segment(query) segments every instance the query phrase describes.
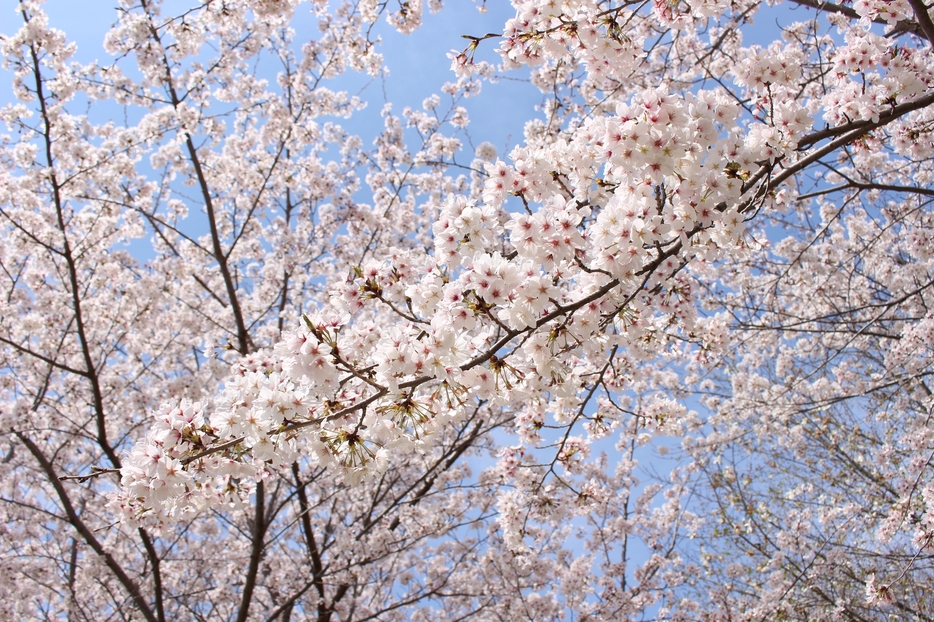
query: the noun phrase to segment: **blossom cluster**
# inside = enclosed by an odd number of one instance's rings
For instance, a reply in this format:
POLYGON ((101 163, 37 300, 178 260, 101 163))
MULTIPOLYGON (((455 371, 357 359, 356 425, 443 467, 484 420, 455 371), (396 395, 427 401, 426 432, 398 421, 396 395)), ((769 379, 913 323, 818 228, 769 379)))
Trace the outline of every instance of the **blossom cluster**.
MULTIPOLYGON (((742 175, 771 153, 753 136, 744 141, 730 124, 738 113, 736 104, 708 90, 682 98, 653 88, 618 106, 615 115, 587 120, 570 140, 551 145, 518 147, 511 155, 512 163, 489 162, 480 198, 451 195, 444 200, 433 227, 435 256, 426 258, 402 251, 385 260, 370 260, 332 288, 331 300, 335 313, 311 313, 276 346, 274 367, 236 374, 217 398, 204 443, 172 449, 183 454, 183 471, 204 463, 198 455, 221 445, 221 455, 250 463, 257 472, 289 462, 296 451, 309 453, 323 465, 337 465, 350 482, 378 475, 386 469, 389 455, 429 450, 440 429, 463 416, 467 404, 479 400, 516 404, 543 389, 556 396, 573 396, 580 390, 575 357, 615 346, 637 346, 649 331, 662 330, 674 319, 687 331, 694 326, 690 286, 676 274, 692 255, 713 256, 746 246, 742 175), (403 321, 378 330, 379 318, 388 314, 403 321), (527 209, 510 208, 508 202, 519 200, 527 209)), ((174 496, 193 496, 199 484, 163 483, 133 488, 141 509, 171 506, 174 496)), ((138 449, 130 457, 126 470, 141 469, 148 450, 138 449)), ((162 442, 156 427, 142 444, 143 448, 162 442)), ((157 480, 163 471, 144 470, 157 480)))
POLYGON ((498 26, 451 54, 455 78, 413 108, 384 103, 374 140, 353 135, 348 120, 367 103, 329 83, 349 70, 385 77, 377 20, 412 35, 441 0, 224 0, 168 15, 175 2, 124 0, 103 46, 111 58, 82 67, 37 0, 17 4, 23 28, 0 39, 18 103, 0 109, 9 136, 0 136, 0 421, 0 579, 14 597, 0 599, 0 618, 66 617, 89 611, 162 619, 316 616, 320 619, 639 619, 651 610, 663 619, 876 619, 897 612, 930 618, 931 548, 934 544, 934 445, 931 187, 934 183, 934 21, 916 0, 802 3, 773 43, 750 43, 749 29, 762 5, 754 0, 624 3, 595 0, 514 0, 498 26), (489 119, 468 100, 521 66, 542 102, 515 145, 473 144, 471 126, 489 119))

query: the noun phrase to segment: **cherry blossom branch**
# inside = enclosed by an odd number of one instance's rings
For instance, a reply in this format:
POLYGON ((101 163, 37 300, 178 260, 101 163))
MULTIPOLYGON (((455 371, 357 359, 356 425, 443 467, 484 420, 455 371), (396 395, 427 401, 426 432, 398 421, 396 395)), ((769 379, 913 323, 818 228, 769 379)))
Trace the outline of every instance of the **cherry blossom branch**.
POLYGON ((74 509, 68 494, 65 490, 51 463, 39 447, 30 439, 19 431, 14 430, 13 434, 23 443, 39 464, 56 493, 70 524, 75 528, 85 541, 104 561, 107 566, 126 590, 141 614, 150 622, 160 622, 153 613, 149 605, 143 597, 139 586, 126 573, 122 567, 110 553, 104 548, 74 509))
POLYGON ((92 467, 92 473, 84 475, 67 475, 59 476, 58 480, 65 481, 73 480, 82 483, 96 477, 107 474, 119 474, 121 469, 108 469, 96 467, 92 467))
MULTIPOLYGON (((246 326, 239 300, 237 289, 227 263, 227 258, 220 240, 218 228, 218 217, 216 213, 211 192, 198 153, 188 129, 181 128, 185 140, 185 144, 206 209, 213 249, 213 253, 224 281, 228 298, 237 328, 238 351, 245 356, 253 349, 252 340, 246 326)), ((169 61, 165 54, 160 35, 155 27, 147 0, 140 0, 147 17, 147 25, 153 39, 163 51, 161 57, 164 69, 165 86, 169 93, 173 108, 177 111, 182 103, 176 91, 169 61)))
POLYGON ((934 23, 931 18, 928 7, 923 0, 908 0, 909 5, 912 7, 919 25, 930 45, 934 45, 934 23))
MULTIPOLYGON (((789 0, 795 4, 815 9, 821 12, 841 14, 852 19, 857 20, 863 18, 857 11, 850 6, 831 3, 818 0, 789 0)), ((893 32, 909 32, 923 38, 930 40, 930 36, 926 33, 918 22, 914 22, 903 20, 895 24, 893 32)), ((881 18, 877 17, 871 21, 874 23, 888 26, 892 24, 881 18)))
POLYGON ((84 370, 80 370, 61 363, 53 359, 38 353, 29 348, 8 339, 0 335, 0 343, 4 343, 12 347, 19 352, 27 355, 42 361, 54 368, 83 377, 87 377, 88 373, 84 370))
POLYGON ((878 121, 868 120, 856 121, 833 127, 829 127, 816 131, 804 136, 797 144, 797 150, 803 150, 820 141, 844 134, 857 137, 879 127, 886 125, 892 121, 910 112, 928 107, 934 104, 934 91, 911 101, 893 106, 888 110, 879 114, 878 121), (865 130, 858 133, 852 130, 865 130))
MULTIPOLYGON (((40 133, 44 143, 44 153, 49 171, 49 182, 52 188, 52 196, 57 226, 61 236, 63 246, 61 254, 66 264, 68 279, 67 289, 70 295, 79 343, 86 369, 84 375, 91 385, 93 406, 95 414, 98 443, 114 467, 121 468, 120 460, 110 444, 107 435, 103 397, 97 372, 90 349, 83 313, 83 304, 80 296, 81 286, 78 277, 77 267, 68 236, 68 228, 65 222, 62 189, 57 179, 56 164, 53 152, 53 126, 44 91, 44 81, 40 68, 39 56, 34 45, 30 45, 29 50, 32 63, 32 71, 43 127, 40 133)), ((24 10, 22 19, 29 24, 29 14, 24 10)))
POLYGON ((264 480, 258 480, 254 495, 254 509, 251 527, 249 565, 247 570, 236 622, 246 622, 253 599, 253 593, 256 587, 260 563, 264 549, 264 541, 268 524, 265 519, 265 503, 266 499, 265 484, 264 480))
MULTIPOLYGON (((324 602, 326 597, 323 579, 324 568, 318 548, 310 518, 310 507, 306 490, 306 483, 302 482, 297 461, 293 463, 291 469, 296 485, 301 515, 301 523, 306 545, 312 565, 312 579, 309 585, 313 585, 317 591, 319 600, 318 607, 319 618, 323 615, 325 606, 324 602)), ((293 602, 307 590, 307 586, 287 602, 293 602)), ((275 612, 268 617, 271 621, 277 616, 279 612, 275 612)), ((282 610, 283 605, 278 610, 282 610)))
POLYGON ((934 189, 926 188, 919 186, 905 186, 889 184, 884 184, 868 182, 861 182, 854 180, 848 180, 846 184, 799 195, 797 200, 804 200, 826 195, 851 189, 862 190, 876 190, 917 194, 934 197, 934 189))

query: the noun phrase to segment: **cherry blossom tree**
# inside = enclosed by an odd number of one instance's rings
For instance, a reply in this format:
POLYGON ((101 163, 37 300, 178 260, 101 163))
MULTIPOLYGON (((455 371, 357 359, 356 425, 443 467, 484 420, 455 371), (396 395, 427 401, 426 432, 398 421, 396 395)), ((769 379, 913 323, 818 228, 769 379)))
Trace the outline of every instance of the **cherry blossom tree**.
MULTIPOLYGON (((923 335, 931 325, 926 303, 931 282, 928 200, 930 188, 870 181, 866 185, 886 186, 877 194, 860 187, 859 169, 842 162, 814 192, 820 205, 819 213, 798 209, 785 214, 781 226, 810 233, 785 238, 764 255, 742 262, 742 276, 731 266, 722 280, 738 287, 722 297, 725 315, 736 328, 733 351, 719 359, 718 369, 702 373, 703 400, 714 414, 689 450, 702 474, 699 490, 710 519, 703 530, 704 549, 697 561, 704 569, 705 585, 722 616, 740 610, 751 616, 837 619, 930 618, 932 601, 922 588, 931 582, 930 446, 930 345, 923 335)), ((869 152, 855 149, 852 159, 860 161, 869 152)))
POLYGON ((451 51, 453 78, 418 110, 382 108, 383 130, 375 137, 357 137, 346 120, 366 103, 334 86, 344 72, 381 73, 378 21, 419 37, 422 1, 208 0, 180 7, 151 0, 121 0, 104 45, 109 57, 87 66, 72 61, 76 45, 51 26, 38 0, 19 2, 20 30, 1 40, 17 103, 3 108, 0 271, 1 432, 0 613, 7 619, 330 620, 931 619, 934 531, 932 348, 934 89, 934 23, 924 1, 818 2, 518 0, 501 33, 469 34, 467 49, 451 51), (502 156, 487 142, 468 154, 466 99, 503 75, 527 76, 544 98, 518 146, 502 156), (762 23, 778 17, 775 42, 747 45, 762 23), (315 18, 316 34, 294 28, 299 13, 315 18))

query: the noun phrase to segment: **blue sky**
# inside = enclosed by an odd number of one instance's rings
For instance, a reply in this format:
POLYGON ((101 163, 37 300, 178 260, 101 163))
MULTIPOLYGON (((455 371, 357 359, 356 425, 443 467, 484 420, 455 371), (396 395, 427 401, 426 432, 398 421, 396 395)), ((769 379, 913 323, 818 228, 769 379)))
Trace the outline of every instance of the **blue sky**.
MULTIPOLYGON (((368 108, 341 124, 350 131, 360 135, 367 145, 383 127, 379 112, 386 101, 392 102, 394 112, 400 113, 405 106, 420 108, 423 100, 434 92, 440 94, 441 84, 454 79, 447 53, 453 49, 463 49, 468 42, 462 35, 480 35, 490 32, 501 32, 503 23, 515 13, 507 0, 487 0, 487 12, 477 11, 479 4, 473 0, 447 0, 444 9, 435 15, 425 10, 422 28, 410 35, 402 35, 382 20, 375 30, 384 42, 381 49, 389 75, 378 78, 355 74, 343 76, 328 86, 350 92, 369 102, 368 108)), ((470 113, 471 122, 468 132, 474 145, 484 141, 492 142, 503 155, 521 140, 524 122, 536 115, 534 107, 542 98, 536 89, 522 79, 527 72, 512 72, 507 78, 494 84, 485 84, 481 94, 462 103, 470 113)), ((114 0, 47 0, 43 7, 49 15, 51 24, 65 32, 69 39, 78 43, 77 61, 85 63, 97 60, 105 65, 109 58, 101 45, 104 35, 115 19, 114 0)), ((0 0, 0 33, 10 34, 20 27, 20 17, 14 10, 19 0, 0 0)), ((10 72, 0 71, 0 105, 11 101, 10 72)), ((496 41, 486 41, 477 57, 495 61, 496 41)), ((297 19, 297 41, 302 42, 301 22, 313 27, 313 21, 297 19)), ((170 0, 170 5, 189 6, 194 0, 170 0)), ((459 159, 470 161, 472 149, 466 147, 459 159)), ((297 15, 305 14, 309 9, 300 6, 297 15)))
MULTIPOLYGON (((447 0, 444 10, 436 14, 425 13, 423 27, 411 35, 400 34, 384 23, 378 28, 384 42, 383 54, 391 75, 385 80, 387 93, 396 110, 405 105, 420 107, 423 99, 438 90, 441 84, 454 79, 447 53, 453 49, 463 50, 469 42, 461 35, 481 35, 491 32, 502 32, 504 22, 515 13, 507 0, 487 0, 487 13, 481 15, 474 0, 447 0)), ((516 71, 494 84, 484 84, 481 94, 464 103, 472 115, 468 130, 476 144, 486 140, 496 145, 502 157, 507 139, 509 149, 521 141, 524 122, 535 116, 534 106, 541 101, 541 95, 530 83, 518 81, 528 72, 516 71)), ((477 57, 496 62, 498 56, 492 52, 498 44, 494 39, 482 43, 477 57)))

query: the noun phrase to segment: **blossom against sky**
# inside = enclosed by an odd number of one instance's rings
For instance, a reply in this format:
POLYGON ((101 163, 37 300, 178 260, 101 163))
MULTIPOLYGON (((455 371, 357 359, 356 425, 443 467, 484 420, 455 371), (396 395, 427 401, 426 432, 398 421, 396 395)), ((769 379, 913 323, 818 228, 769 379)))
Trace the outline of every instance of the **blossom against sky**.
MULTIPOLYGON (((422 27, 412 34, 401 34, 381 18, 374 29, 381 40, 386 72, 377 77, 351 72, 345 73, 332 83, 331 88, 345 90, 367 102, 367 108, 342 123, 349 131, 356 133, 367 143, 382 129, 381 103, 391 102, 395 113, 400 113, 405 106, 420 109, 425 98, 441 92, 442 84, 454 79, 448 52, 465 48, 469 42, 463 35, 479 36, 501 32, 504 22, 516 12, 505 0, 492 0, 485 3, 472 0, 449 0, 439 12, 424 11, 422 27)), ((526 71, 513 71, 495 83, 484 83, 481 94, 461 103, 469 112, 471 122, 468 131, 473 148, 484 142, 491 142, 503 154, 522 141, 522 128, 525 121, 534 116, 534 108, 541 100, 541 94, 525 80, 526 71)), ((53 27, 63 30, 78 46, 74 59, 82 63, 96 62, 105 66, 111 59, 101 44, 116 15, 114 0, 49 0, 43 5, 53 27)), ((19 0, 0 0, 0 34, 10 35, 20 27, 21 18, 15 11, 19 0)), ((307 6, 299 6, 294 23, 297 41, 302 42, 302 27, 311 30, 307 38, 317 37, 317 22, 307 6)), ((12 75, 0 68, 0 105, 12 102, 9 86, 12 75)), ((495 43, 489 43, 479 51, 477 57, 496 62, 495 43)), ((175 9, 187 6, 185 0, 171 0, 163 4, 165 14, 174 14, 175 9)), ((465 144, 462 159, 469 163, 473 156, 471 145, 465 144)))

